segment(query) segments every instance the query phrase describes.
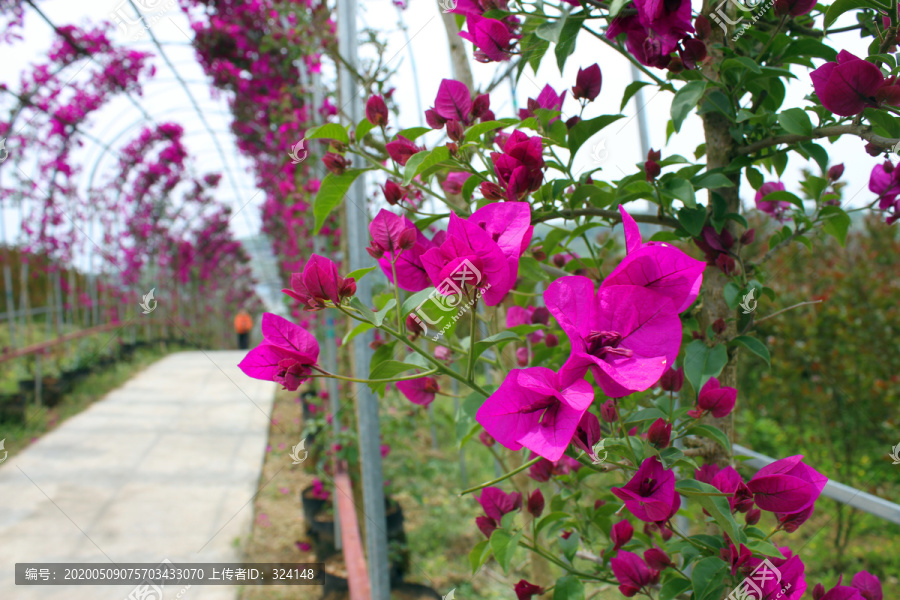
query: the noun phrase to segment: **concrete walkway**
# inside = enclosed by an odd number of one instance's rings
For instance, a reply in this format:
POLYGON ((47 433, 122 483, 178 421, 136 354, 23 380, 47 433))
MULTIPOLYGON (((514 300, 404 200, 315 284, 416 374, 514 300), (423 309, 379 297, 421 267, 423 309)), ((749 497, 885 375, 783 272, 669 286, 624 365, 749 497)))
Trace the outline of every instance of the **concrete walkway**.
MULTIPOLYGON (((0 597, 4 600, 125 600, 135 586, 14 586, 15 562, 92 562, 104 567, 123 562, 223 562, 240 560, 236 540, 245 541, 252 525, 253 499, 257 491, 264 457, 275 384, 248 378, 236 366, 245 352, 181 352, 162 359, 46 436, 0 465, 0 597)), ((182 587, 166 586, 164 600, 235 600, 238 588, 229 586, 194 586, 179 596, 182 587)))

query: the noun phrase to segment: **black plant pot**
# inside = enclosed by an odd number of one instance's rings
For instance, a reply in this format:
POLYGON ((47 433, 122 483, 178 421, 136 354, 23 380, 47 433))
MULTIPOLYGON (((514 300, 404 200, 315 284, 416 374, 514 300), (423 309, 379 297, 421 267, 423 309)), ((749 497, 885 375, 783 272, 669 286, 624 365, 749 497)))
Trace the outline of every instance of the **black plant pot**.
POLYGON ((62 399, 65 393, 64 386, 59 378, 46 377, 42 383, 42 404, 50 408, 55 407, 62 399))
POLYGON ((26 402, 25 397, 19 393, 8 394, 0 395, 0 422, 22 424, 25 422, 26 402))
MULTIPOLYGON (((346 568, 342 557, 336 555, 333 560, 326 562, 321 572, 323 580, 323 596, 336 593, 343 593, 349 591, 349 584, 346 575, 346 568)), ((403 573, 398 570, 392 563, 389 567, 389 578, 391 589, 397 589, 403 585, 403 573)))
POLYGON ((301 492, 300 497, 305 521, 308 525, 313 522, 314 517, 326 507, 330 505, 330 500, 324 500, 313 497, 309 495, 312 489, 312 485, 305 487, 301 492))

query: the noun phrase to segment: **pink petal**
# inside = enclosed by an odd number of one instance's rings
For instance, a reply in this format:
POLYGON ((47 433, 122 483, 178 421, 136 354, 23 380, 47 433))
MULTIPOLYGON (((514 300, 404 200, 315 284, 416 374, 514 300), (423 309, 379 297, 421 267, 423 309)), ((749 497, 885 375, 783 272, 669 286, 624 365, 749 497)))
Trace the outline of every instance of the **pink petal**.
POLYGON ((468 118, 472 107, 471 92, 464 83, 450 79, 443 79, 440 85, 435 102, 435 109, 440 116, 448 120, 456 120, 464 123, 468 118))
POLYGON ((261 327, 264 339, 268 343, 283 348, 292 350, 305 357, 311 358, 311 362, 317 361, 319 350, 318 343, 310 333, 301 327, 273 313, 264 313, 261 327))

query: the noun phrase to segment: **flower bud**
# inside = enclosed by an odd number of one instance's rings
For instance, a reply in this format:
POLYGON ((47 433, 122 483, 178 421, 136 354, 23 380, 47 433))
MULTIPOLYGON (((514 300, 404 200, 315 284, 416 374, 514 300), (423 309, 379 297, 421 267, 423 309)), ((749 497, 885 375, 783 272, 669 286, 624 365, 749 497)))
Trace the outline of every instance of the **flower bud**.
POLYGON ((579 116, 575 115, 566 120, 565 123, 567 130, 572 129, 577 123, 581 121, 581 119, 579 116))
POLYGON ((446 128, 448 137, 452 140, 456 142, 461 142, 464 138, 464 134, 463 130, 462 125, 458 120, 451 120, 446 123, 446 128))
POLYGON ((430 128, 438 130, 442 129, 447 120, 442 117, 433 109, 428 109, 425 113, 426 122, 430 128))
POLYGON ((615 401, 610 399, 605 402, 601 405, 601 417, 604 422, 611 423, 618 421, 618 416, 615 401))
POLYGON ((365 111, 366 117, 374 126, 383 126, 387 124, 389 116, 386 104, 381 95, 372 95, 366 103, 365 111))
POLYGON ((646 180, 651 181, 655 179, 659 176, 661 172, 661 167, 655 160, 649 159, 645 162, 644 166, 646 174, 646 180))
POLYGON ((555 347, 559 345, 559 339, 555 334, 551 333, 546 335, 545 340, 545 345, 549 348, 555 347))
POLYGON ((540 489, 536 489, 528 496, 527 507, 527 511, 535 518, 539 518, 541 515, 545 507, 545 500, 540 489))
POLYGON ((658 418, 650 427, 648 431, 647 438, 649 443, 660 449, 667 447, 669 445, 672 429, 672 425, 661 418, 658 418))
POLYGON ((563 268, 566 263, 565 257, 561 254, 557 254, 553 256, 552 263, 558 268, 563 268))
POLYGON ((659 381, 659 384, 662 390, 666 391, 677 392, 681 390, 683 384, 684 376, 683 368, 676 369, 669 369, 663 373, 659 381))
POLYGON ((529 362, 529 356, 528 349, 524 347, 517 349, 516 354, 517 365, 520 367, 526 367, 529 362))
POLYGON ((479 439, 481 443, 487 447, 491 447, 495 445, 496 441, 487 431, 482 431, 479 435, 479 439))
POLYGON ((543 250, 538 248, 532 250, 532 255, 535 260, 542 262, 547 259, 547 255, 543 250))
POLYGON ((840 179, 844 172, 844 164, 842 163, 833 166, 829 168, 828 173, 828 178, 835 182, 840 179))
POLYGON ((417 318, 411 313, 407 316, 406 321, 406 327, 415 337, 425 332, 421 325, 421 321, 417 318))
POLYGON ((876 157, 882 154, 884 151, 881 147, 873 143, 870 142, 865 145, 865 151, 871 156, 876 157))
POLYGON ((531 316, 531 324, 537 324, 548 325, 550 315, 549 310, 545 307, 541 306, 536 308, 535 309, 531 316))
POLYGON ((350 162, 346 158, 339 154, 329 152, 323 156, 322 161, 328 170, 334 174, 339 175, 343 174, 347 167, 350 166, 350 162))
POLYGON ((755 238, 755 229, 752 228, 745 231, 742 235, 739 242, 743 245, 747 245, 752 243, 755 238))
POLYGON ((709 20, 704 14, 699 14, 695 19, 694 25, 697 36, 701 39, 707 39, 711 32, 711 25, 709 20))
POLYGON ((751 526, 756 525, 759 521, 761 517, 761 510, 756 508, 750 510, 745 513, 745 520, 746 524, 751 526))
POLYGON ((484 182, 480 184, 480 190, 485 199, 492 200, 502 200, 505 196, 501 187, 493 182, 484 182))
POLYGON ((821 598, 825 596, 826 591, 822 583, 817 583, 815 587, 813 588, 812 592, 812 596, 813 600, 821 600, 821 598))
POLYGON ((610 535, 610 539, 614 544, 614 551, 619 549, 632 539, 634 530, 632 524, 627 520, 623 520, 613 525, 610 535))
POLYGON ((391 205, 395 205, 405 197, 406 193, 404 189, 391 180, 388 180, 381 188, 386 201, 391 205))
POLYGON ((723 318, 719 318, 712 324, 712 328, 715 333, 721 335, 725 331, 727 326, 725 321, 723 318))

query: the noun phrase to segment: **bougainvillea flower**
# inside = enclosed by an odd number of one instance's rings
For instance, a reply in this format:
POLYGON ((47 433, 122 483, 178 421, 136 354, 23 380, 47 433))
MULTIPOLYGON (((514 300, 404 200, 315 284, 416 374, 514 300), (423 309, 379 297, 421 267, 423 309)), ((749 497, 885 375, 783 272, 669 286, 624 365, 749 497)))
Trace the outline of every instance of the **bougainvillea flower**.
POLYGON ((599 458, 594 451, 593 447, 602 439, 602 432, 598 417, 590 412, 585 412, 578 424, 572 442, 575 446, 588 454, 592 461, 599 462, 599 458))
POLYGON ((330 301, 336 305, 340 305, 343 299, 354 295, 356 291, 356 284, 354 278, 342 278, 338 273, 337 267, 333 261, 313 253, 300 273, 293 273, 291 277, 291 289, 282 289, 283 292, 302 303, 307 310, 318 310, 326 307, 326 301, 330 301))
POLYGON ((545 499, 540 489, 536 488, 529 496, 526 505, 527 511, 535 518, 539 518, 543 512, 545 505, 545 499))
POLYGON ((789 533, 796 531, 801 525, 807 521, 814 511, 814 506, 810 506, 796 513, 775 513, 777 519, 778 519, 781 529, 789 533))
POLYGON ((672 429, 672 424, 661 418, 659 418, 652 423, 647 433, 647 438, 648 442, 657 448, 660 449, 667 447, 670 441, 672 429))
MULTIPOLYGON (((537 98, 529 98, 527 101, 527 108, 519 109, 519 118, 523 120, 535 115, 535 109, 543 109, 560 112, 565 96, 565 91, 558 93, 548 84, 541 90, 537 98)), ((559 116, 552 118, 550 122, 557 120, 559 116)))
POLYGON ((543 180, 543 172, 544 162, 542 152, 542 142, 540 136, 530 137, 517 129, 504 141, 502 154, 494 151, 491 155, 494 169, 501 186, 505 189, 507 198, 512 201, 521 199, 529 193, 539 189, 543 180))
POLYGON ((810 74, 815 92, 823 106, 831 112, 841 116, 852 116, 860 113, 867 107, 874 107, 878 105, 876 95, 885 82, 884 76, 878 66, 860 58, 843 49, 837 56, 837 62, 827 62, 810 74))
POLYGON ((397 140, 387 143, 385 148, 391 158, 401 166, 405 166, 411 156, 423 150, 422 148, 418 147, 411 141, 401 135, 397 135, 397 140))
POLYGON ((498 389, 485 401, 476 414, 476 419, 499 443, 512 450, 519 450, 524 446, 549 461, 559 461, 572 439, 579 422, 594 398, 592 385, 581 379, 575 379, 565 372, 559 373, 542 367, 512 370, 498 389))
POLYGON ((695 470, 694 475, 695 479, 702 482, 711 484, 712 480, 721 469, 722 468, 715 464, 706 464, 695 470))
POLYGON ((636 223, 620 204, 619 209, 624 224, 626 243, 626 256, 603 281, 601 289, 609 286, 628 285, 642 286, 657 292, 669 298, 679 313, 688 308, 696 299, 702 283, 702 277, 705 266, 703 262, 690 257, 679 249, 666 243, 658 242, 643 243, 636 223))
POLYGON ((405 198, 406 198, 408 191, 391 180, 387 180, 385 184, 381 187, 385 200, 391 205, 395 205, 405 198))
POLYGON ((517 600, 531 600, 536 595, 541 595, 545 593, 544 588, 531 583, 524 579, 522 579, 515 585, 514 590, 517 600))
POLYGON ((448 174, 445 180, 440 184, 445 193, 450 194, 461 194, 464 183, 471 177, 471 173, 461 172, 453 172, 448 174))
POLYGON ((892 210, 895 214, 888 218, 887 223, 891 224, 900 217, 900 201, 897 200, 900 195, 900 168, 895 167, 889 160, 881 164, 875 165, 870 175, 869 186, 869 190, 878 195, 879 207, 882 210, 892 210))
POLYGON ((619 590, 625 597, 633 597, 643 588, 651 584, 654 579, 658 579, 658 572, 654 578, 654 574, 638 554, 626 551, 620 551, 615 558, 610 560, 610 567, 619 584, 619 590))
POLYGON ((637 9, 639 22, 666 42, 677 44, 687 34, 695 31, 691 23, 691 0, 677 0, 673 1, 655 0, 636 0, 635 4, 637 9))
POLYGON ((643 558, 651 570, 660 571, 673 565, 673 562, 666 552, 659 548, 655 547, 651 547, 643 552, 643 558))
POLYGON ((785 13, 789 14, 792 16, 801 16, 810 12, 816 6, 816 0, 786 0, 783 5, 779 3, 776 7, 776 15, 781 15, 785 13))
POLYGON ((656 522, 666 520, 670 515, 674 501, 677 496, 675 492, 675 476, 673 472, 664 468, 658 457, 653 456, 644 460, 638 470, 629 482, 623 487, 612 487, 612 492, 625 503, 626 508, 637 518, 646 522, 656 522))
POLYGON ((450 79, 443 79, 440 84, 433 109, 439 117, 445 121, 454 120, 465 123, 469 122, 472 109, 472 101, 470 89, 462 82, 450 79))
POLYGON ((622 33, 626 33, 626 49, 643 65, 661 68, 667 67, 670 60, 670 54, 677 48, 677 40, 672 39, 670 35, 662 36, 642 24, 638 15, 618 16, 612 20, 606 32, 606 37, 613 40, 622 33))
POLYGON ((496 19, 486 18, 476 14, 469 13, 466 18, 466 25, 467 31, 460 31, 459 36, 473 43, 477 50, 475 57, 479 62, 504 61, 509 60, 511 56, 510 52, 513 41, 513 35, 506 24, 496 19))
MULTIPOLYGON (((545 482, 550 480, 551 476, 562 476, 579 470, 582 465, 575 459, 567 455, 562 455, 558 461, 550 461, 543 458, 529 468, 529 477, 539 482, 545 482)), ((529 460, 538 457, 533 451, 529 456, 529 460)))
POLYGON ((399 253, 412 247, 417 240, 418 228, 403 216, 397 215, 385 209, 381 209, 374 219, 370 223, 368 228, 372 241, 372 250, 368 250, 373 257, 380 258, 385 254, 399 253))
POLYGON ((730 571, 732 576, 735 576, 740 568, 752 558, 752 553, 744 544, 740 544, 738 549, 733 542, 729 541, 727 548, 720 549, 720 558, 730 564, 730 571))
POLYGON ((423 406, 428 406, 435 398, 435 394, 440 391, 436 379, 429 377, 423 377, 415 379, 397 381, 395 384, 400 392, 412 403, 423 406))
POLYGON ((488 204, 477 210, 467 220, 485 230, 507 258, 511 278, 514 282, 518 275, 519 260, 530 244, 533 232, 530 204, 524 202, 496 203, 488 204))
POLYGON ((264 341, 248 353, 238 365, 243 372, 250 377, 279 383, 287 390, 294 391, 308 378, 317 362, 319 347, 315 337, 301 327, 273 313, 264 313, 261 326, 264 341))
POLYGON ((850 585, 859 590, 862 597, 866 600, 883 600, 883 594, 881 582, 878 577, 871 574, 866 571, 861 571, 854 576, 850 585))
MULTIPOLYGON (((759 568, 758 574, 764 569, 770 571, 764 576, 757 576, 753 578, 754 584, 758 584, 762 591, 760 598, 784 600, 800 600, 807 589, 807 584, 805 578, 805 566, 798 556, 794 555, 788 547, 780 547, 779 549, 785 558, 769 557, 769 561, 780 573, 780 579, 764 564, 762 558, 752 557, 745 568, 751 572, 759 568)), ((747 585, 748 591, 754 589, 747 585)))
MULTIPOLYGON (((402 221, 403 231, 414 230, 415 242, 408 248, 399 253, 394 266, 397 276, 396 285, 405 291, 416 292, 426 289, 431 285, 431 281, 422 262, 422 255, 427 251, 435 247, 434 241, 428 239, 406 216, 398 217, 402 221)), ((390 282, 395 283, 391 263, 393 252, 384 252, 383 256, 378 259, 379 266, 390 282)))
POLYGON ((618 550, 625 544, 632 539, 634 528, 628 520, 622 520, 613 525, 611 531, 610 538, 614 545, 614 551, 618 550))
POLYGON ((677 369, 669 369, 665 371, 658 382, 661 389, 665 391, 677 392, 680 391, 683 385, 684 377, 684 372, 682 366, 677 369))
POLYGON ((595 292, 593 283, 589 278, 578 276, 567 276, 558 279, 549 285, 544 294, 545 304, 570 339, 573 348, 567 366, 582 373, 589 368, 606 395, 613 398, 622 397, 634 392, 646 390, 658 381, 663 372, 673 364, 681 343, 681 323, 676 310, 669 298, 653 290, 633 285, 613 285, 601 288, 595 292))
POLYGON ((802 462, 803 455, 796 455, 775 461, 759 470, 747 484, 754 497, 755 502, 760 509, 783 514, 798 513, 812 506, 820 494, 828 479, 811 467, 802 462))
POLYGON ((737 389, 726 386, 721 386, 717 378, 712 377, 703 385, 698 396, 698 402, 697 407, 688 413, 691 417, 698 418, 705 412, 709 412, 716 418, 722 418, 728 415, 733 409, 735 405, 737 394, 737 389))
POLYGON ((854 587, 841 585, 839 584, 829 590, 821 596, 821 600, 864 600, 864 599, 859 590, 854 587))
POLYGON ((579 68, 576 78, 576 85, 572 87, 572 94, 575 99, 584 99, 592 102, 600 93, 602 85, 602 73, 599 65, 596 63, 585 69, 579 68))
POLYGON ((728 466, 718 471, 709 483, 714 487, 723 493, 730 494, 728 498, 729 504, 732 512, 738 511, 745 512, 753 507, 753 497, 749 489, 740 474, 732 466, 728 466))
POLYGON ((506 493, 496 487, 485 487, 480 496, 475 497, 482 507, 486 516, 495 520, 499 523, 504 515, 521 509, 522 505, 522 495, 518 492, 506 493))
POLYGON ((483 293, 482 297, 486 305, 493 306, 499 303, 516 282, 511 275, 508 259, 498 245, 485 230, 468 220, 458 217, 455 213, 451 213, 446 238, 438 247, 430 249, 422 255, 422 263, 432 283, 440 293, 450 296, 465 292, 469 287, 477 288, 483 293))
POLYGON ((387 106, 382 96, 378 95, 373 95, 368 100, 365 107, 365 114, 369 122, 376 126, 382 126, 387 125, 389 116, 387 106))
POLYGON ((780 182, 766 182, 760 187, 755 196, 755 201, 757 209, 781 220, 784 218, 785 212, 791 208, 791 203, 787 201, 770 201, 764 200, 764 197, 776 191, 785 191, 785 185, 780 182))

